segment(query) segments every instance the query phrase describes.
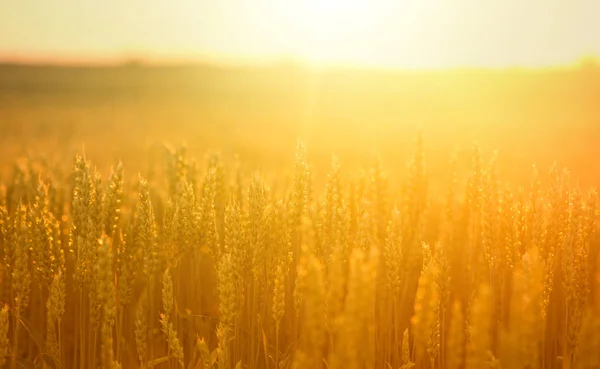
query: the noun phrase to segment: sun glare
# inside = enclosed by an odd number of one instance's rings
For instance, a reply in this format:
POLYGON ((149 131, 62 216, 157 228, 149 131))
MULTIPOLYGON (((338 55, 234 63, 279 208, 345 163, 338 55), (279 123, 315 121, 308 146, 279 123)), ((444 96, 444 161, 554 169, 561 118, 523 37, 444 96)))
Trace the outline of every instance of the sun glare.
POLYGON ((413 42, 415 36, 411 31, 411 26, 419 12, 419 3, 411 1, 373 0, 304 0, 302 1, 282 1, 282 7, 284 27, 289 31, 289 41, 296 56, 311 63, 322 64, 356 60, 362 55, 356 55, 356 50, 361 49, 363 59, 368 54, 369 45, 378 43, 378 39, 389 37, 389 31, 381 25, 390 23, 389 17, 396 17, 395 37, 413 42))

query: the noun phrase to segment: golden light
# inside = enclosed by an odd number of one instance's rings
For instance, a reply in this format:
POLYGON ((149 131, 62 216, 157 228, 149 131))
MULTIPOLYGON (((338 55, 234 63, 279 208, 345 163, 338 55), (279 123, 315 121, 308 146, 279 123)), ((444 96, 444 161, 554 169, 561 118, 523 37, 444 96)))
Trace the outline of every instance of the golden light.
POLYGON ((391 0, 292 0, 290 1, 281 1, 280 9, 282 28, 286 30, 288 42, 295 56, 312 63, 368 62, 375 62, 385 60, 386 52, 396 51, 404 45, 397 45, 396 50, 386 50, 376 46, 393 38, 403 44, 418 42, 419 33, 416 26, 425 8, 424 2, 391 0))
POLYGON ((169 62, 173 60, 206 61, 225 63, 268 62, 291 58, 325 66, 341 65, 404 68, 502 67, 519 66, 539 67, 567 64, 585 55, 600 55, 600 24, 592 15, 598 13, 598 1, 584 0, 565 1, 557 0, 541 1, 504 0, 499 2, 463 0, 183 0, 168 3, 163 0, 105 0, 101 7, 93 2, 65 0, 59 3, 30 0, 17 2, 0 1, 0 58, 44 58, 60 60, 116 60, 132 54, 148 60, 169 62), (97 32, 80 32, 91 27, 97 32))

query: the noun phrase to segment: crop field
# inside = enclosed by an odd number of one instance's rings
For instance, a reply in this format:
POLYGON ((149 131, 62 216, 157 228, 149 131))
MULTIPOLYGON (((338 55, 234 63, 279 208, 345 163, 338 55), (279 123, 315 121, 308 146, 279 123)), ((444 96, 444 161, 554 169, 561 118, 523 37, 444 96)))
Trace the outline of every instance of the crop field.
POLYGON ((304 69, 290 64, 260 68, 120 66, 98 68, 0 65, 0 368, 389 369, 473 369, 600 368, 600 240, 598 230, 599 199, 595 187, 600 181, 600 71, 597 67, 544 70, 449 70, 441 72, 304 69))

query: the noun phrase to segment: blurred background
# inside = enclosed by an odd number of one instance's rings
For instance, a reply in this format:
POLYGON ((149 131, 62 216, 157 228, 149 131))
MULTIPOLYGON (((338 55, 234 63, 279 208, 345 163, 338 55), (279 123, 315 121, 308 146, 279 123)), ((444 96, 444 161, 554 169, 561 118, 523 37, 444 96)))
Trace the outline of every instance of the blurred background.
POLYGON ((305 141, 317 174, 326 172, 333 154, 358 167, 377 154, 387 167, 406 166, 418 129, 423 131, 431 176, 447 178, 449 158, 452 154, 468 166, 474 141, 488 158, 497 149, 499 170, 508 178, 526 181, 535 163, 544 171, 554 162, 570 168, 583 184, 594 185, 600 178, 595 164, 600 152, 600 68, 595 57, 600 54, 600 24, 592 16, 600 13, 600 5, 594 1, 505 1, 495 4, 466 0, 453 1, 331 0, 271 0, 87 1, 64 0, 59 2, 25 0, 0 3, 0 163, 4 169, 18 156, 44 154, 57 160, 83 150, 99 167, 107 167, 121 158, 128 168, 144 170, 141 159, 164 142, 185 143, 197 156, 213 150, 231 158, 238 154, 249 169, 275 170, 292 161, 297 140, 305 141))

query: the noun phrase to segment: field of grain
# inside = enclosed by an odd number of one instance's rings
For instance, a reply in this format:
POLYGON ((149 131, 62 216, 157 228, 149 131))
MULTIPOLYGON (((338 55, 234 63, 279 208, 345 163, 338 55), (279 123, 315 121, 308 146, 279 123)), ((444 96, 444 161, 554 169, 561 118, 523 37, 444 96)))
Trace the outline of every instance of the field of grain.
POLYGON ((416 72, 310 71, 288 66, 259 69, 227 69, 212 67, 159 67, 79 68, 2 66, 0 74, 0 368, 80 368, 359 369, 600 368, 600 240, 597 235, 598 199, 594 186, 600 181, 596 163, 600 133, 600 72, 595 69, 416 72))

